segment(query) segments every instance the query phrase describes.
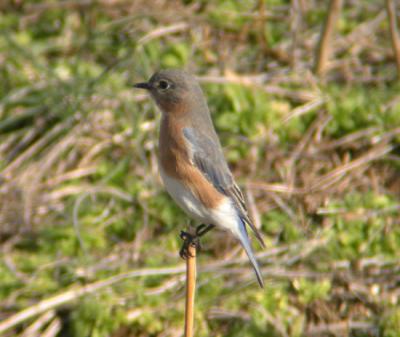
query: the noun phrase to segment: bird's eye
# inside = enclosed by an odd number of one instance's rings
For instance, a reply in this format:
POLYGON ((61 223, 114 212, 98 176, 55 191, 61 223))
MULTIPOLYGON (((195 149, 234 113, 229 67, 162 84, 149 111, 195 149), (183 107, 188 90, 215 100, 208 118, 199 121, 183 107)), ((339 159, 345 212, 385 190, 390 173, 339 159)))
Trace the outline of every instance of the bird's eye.
POLYGON ((158 87, 163 90, 165 90, 169 88, 170 86, 170 84, 165 80, 160 80, 158 84, 158 87))

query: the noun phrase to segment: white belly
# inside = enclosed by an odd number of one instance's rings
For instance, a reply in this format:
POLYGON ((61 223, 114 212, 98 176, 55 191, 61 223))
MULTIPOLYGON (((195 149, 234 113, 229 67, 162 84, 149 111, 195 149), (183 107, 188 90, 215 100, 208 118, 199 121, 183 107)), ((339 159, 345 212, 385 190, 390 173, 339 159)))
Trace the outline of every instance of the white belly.
POLYGON ((212 210, 206 208, 196 197, 191 190, 177 180, 170 177, 160 168, 160 174, 167 191, 174 200, 189 216, 195 220, 205 224, 212 224, 223 228, 232 231, 235 236, 237 235, 240 221, 238 214, 231 201, 227 196, 218 207, 212 210))

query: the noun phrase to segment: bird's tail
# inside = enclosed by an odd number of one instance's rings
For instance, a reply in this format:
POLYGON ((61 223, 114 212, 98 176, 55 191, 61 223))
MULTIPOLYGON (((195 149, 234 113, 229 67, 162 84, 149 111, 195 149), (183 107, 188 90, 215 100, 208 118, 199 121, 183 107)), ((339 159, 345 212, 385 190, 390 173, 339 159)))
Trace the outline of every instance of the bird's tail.
POLYGON ((247 255, 251 263, 256 275, 259 284, 261 288, 264 288, 264 283, 260 269, 257 261, 254 255, 246 228, 245 224, 241 221, 240 222, 237 235, 237 236, 247 255))

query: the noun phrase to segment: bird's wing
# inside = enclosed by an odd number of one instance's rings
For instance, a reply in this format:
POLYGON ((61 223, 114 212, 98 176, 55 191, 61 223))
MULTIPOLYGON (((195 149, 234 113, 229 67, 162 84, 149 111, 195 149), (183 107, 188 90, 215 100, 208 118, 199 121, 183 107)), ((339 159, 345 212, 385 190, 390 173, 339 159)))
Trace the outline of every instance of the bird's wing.
POLYGON ((258 240, 263 247, 265 246, 264 242, 259 232, 249 218, 246 206, 242 192, 235 182, 226 162, 219 142, 212 139, 204 135, 192 128, 188 127, 183 128, 183 133, 191 151, 191 161, 213 185, 218 191, 227 196, 232 200, 242 220, 250 226, 258 240))

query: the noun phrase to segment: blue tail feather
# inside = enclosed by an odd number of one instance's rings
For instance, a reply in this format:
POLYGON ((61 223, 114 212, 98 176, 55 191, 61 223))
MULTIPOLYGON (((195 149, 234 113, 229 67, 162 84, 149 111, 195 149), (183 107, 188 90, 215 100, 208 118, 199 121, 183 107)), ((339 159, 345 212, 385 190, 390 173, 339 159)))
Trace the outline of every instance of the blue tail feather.
POLYGON ((257 261, 254 255, 245 225, 242 221, 240 222, 239 227, 238 238, 244 249, 251 263, 256 275, 260 287, 264 288, 264 283, 260 269, 257 261))

